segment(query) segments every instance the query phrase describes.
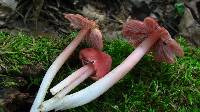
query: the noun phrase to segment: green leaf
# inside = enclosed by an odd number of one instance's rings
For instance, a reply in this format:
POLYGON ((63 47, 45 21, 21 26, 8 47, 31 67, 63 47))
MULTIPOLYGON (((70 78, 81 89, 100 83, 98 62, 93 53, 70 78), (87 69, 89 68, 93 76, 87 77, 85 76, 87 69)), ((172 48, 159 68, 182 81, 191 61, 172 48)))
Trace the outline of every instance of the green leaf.
POLYGON ((178 14, 178 15, 182 16, 184 14, 185 8, 184 3, 182 2, 180 3, 176 3, 175 6, 176 10, 178 14))

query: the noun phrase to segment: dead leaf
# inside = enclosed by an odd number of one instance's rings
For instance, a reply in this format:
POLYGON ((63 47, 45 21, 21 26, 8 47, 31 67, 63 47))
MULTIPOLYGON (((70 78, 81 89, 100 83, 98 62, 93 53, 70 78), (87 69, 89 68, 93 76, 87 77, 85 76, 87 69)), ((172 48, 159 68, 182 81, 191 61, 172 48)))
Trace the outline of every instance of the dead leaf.
POLYGON ((180 34, 187 38, 190 42, 194 45, 198 47, 200 46, 200 25, 193 17, 191 11, 187 8, 186 8, 183 16, 181 20, 179 26, 178 24, 179 31, 180 29, 180 34))

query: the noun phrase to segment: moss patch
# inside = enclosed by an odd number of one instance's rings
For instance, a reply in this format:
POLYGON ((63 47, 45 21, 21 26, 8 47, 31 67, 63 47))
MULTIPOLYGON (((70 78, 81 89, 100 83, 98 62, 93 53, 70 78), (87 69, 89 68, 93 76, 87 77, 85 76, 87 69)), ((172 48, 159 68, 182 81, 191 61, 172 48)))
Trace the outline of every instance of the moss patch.
MULTIPOLYGON (((185 56, 181 58, 177 58, 177 62, 174 64, 168 64, 159 62, 155 62, 150 54, 144 56, 140 62, 121 80, 114 86, 110 89, 103 95, 89 104, 70 110, 70 112, 112 112, 110 111, 118 112, 141 111, 199 111, 200 103, 200 49, 189 46, 185 40, 181 36, 178 41, 184 49, 185 53, 185 56)), ((40 65, 44 72, 36 78, 30 74, 28 83, 29 87, 36 84, 37 88, 40 83, 45 72, 55 59, 60 53, 69 43, 76 35, 76 33, 72 33, 64 37, 57 38, 41 37, 31 37, 20 33, 16 36, 15 36, 0 32, 0 64, 1 68, 6 69, 6 72, 2 72, 3 76, 0 75, 1 78, 6 75, 14 75, 12 74, 20 75, 23 69, 24 65, 40 65)), ((110 41, 105 40, 105 44, 104 51, 111 55, 113 59, 113 68, 120 64, 134 49, 128 42, 118 37, 117 39, 110 41)), ((72 56, 77 58, 69 59, 68 61, 62 68, 59 72, 53 83, 54 84, 58 82, 81 66, 77 57, 79 49, 84 46, 80 46, 72 56)), ((85 81, 81 86, 83 87, 88 86, 91 82, 85 81)), ((81 88, 79 86, 75 91, 81 88)))

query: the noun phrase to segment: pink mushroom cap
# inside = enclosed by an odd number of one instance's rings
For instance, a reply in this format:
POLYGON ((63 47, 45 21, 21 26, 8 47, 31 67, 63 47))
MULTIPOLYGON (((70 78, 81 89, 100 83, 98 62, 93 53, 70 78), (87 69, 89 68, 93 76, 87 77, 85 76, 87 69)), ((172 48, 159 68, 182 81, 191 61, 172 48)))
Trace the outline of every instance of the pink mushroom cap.
POLYGON ((159 40, 152 46, 151 51, 153 51, 154 56, 155 60, 159 61, 163 61, 169 63, 174 63, 175 61, 175 56, 183 56, 184 54, 183 50, 180 46, 175 40, 171 38, 171 36, 167 30, 163 27, 160 26, 154 18, 150 17, 147 17, 143 20, 145 21, 134 20, 130 20, 126 22, 123 26, 123 35, 128 39, 130 43, 136 47, 140 44, 146 39, 144 38, 153 38, 157 36, 159 36, 159 40))
POLYGON ((89 20, 89 19, 82 16, 78 14, 64 14, 64 17, 70 21, 70 26, 71 26, 75 29, 88 29, 90 30, 86 36, 85 39, 86 42, 90 47, 95 48, 102 50, 103 48, 103 40, 101 31, 98 28, 98 26, 95 21, 91 20, 89 20))
POLYGON ((95 70, 95 74, 94 74, 90 77, 95 80, 97 80, 103 77, 109 72, 111 68, 112 60, 111 56, 110 56, 107 54, 99 50, 92 48, 86 48, 82 50, 81 50, 79 54, 79 58, 80 58, 83 64, 83 65, 88 64, 92 64, 95 70))

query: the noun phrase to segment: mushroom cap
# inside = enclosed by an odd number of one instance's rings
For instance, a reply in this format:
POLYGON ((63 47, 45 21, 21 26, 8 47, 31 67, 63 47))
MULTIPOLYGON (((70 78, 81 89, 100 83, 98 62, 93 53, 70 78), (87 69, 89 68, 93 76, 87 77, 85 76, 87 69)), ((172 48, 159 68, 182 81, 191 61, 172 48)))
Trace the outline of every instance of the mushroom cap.
POLYGON ((147 17, 144 19, 144 23, 146 27, 147 33, 152 33, 156 30, 160 30, 161 27, 159 25, 156 19, 151 17, 147 17))
POLYGON ((90 47, 95 48, 101 50, 103 49, 103 40, 101 31, 99 30, 95 21, 89 20, 86 18, 78 14, 64 14, 64 17, 70 21, 70 26, 71 26, 76 29, 83 29, 85 28, 90 30, 86 36, 85 39, 86 42, 90 47))
POLYGON ((92 75, 92 77, 91 78, 95 80, 97 80, 101 78, 107 74, 110 70, 111 68, 112 60, 111 56, 110 56, 107 54, 99 50, 92 48, 86 48, 82 50, 81 50, 79 54, 79 58, 80 58, 83 64, 83 65, 88 64, 92 64, 94 68, 96 73, 92 75))
POLYGON ((131 40, 143 39, 143 37, 146 37, 147 32, 147 28, 145 24, 144 23, 144 22, 137 20, 131 20, 133 19, 129 20, 125 23, 124 23, 122 31, 123 35, 127 38, 131 40))
POLYGON ((97 27, 96 22, 92 20, 88 20, 88 18, 86 18, 78 14, 64 14, 64 18, 68 19, 70 22, 70 26, 71 26, 75 29, 79 29, 88 28, 89 29, 97 27))
POLYGON ((101 31, 97 28, 93 29, 91 29, 89 33, 85 38, 85 40, 89 46, 90 47, 95 48, 101 50, 103 49, 103 39, 101 31))
POLYGON ((184 54, 183 50, 182 49, 178 43, 173 39, 172 40, 171 36, 167 30, 163 27, 159 26, 159 25, 155 19, 151 17, 146 17, 143 22, 138 20, 130 20, 126 22, 123 26, 123 34, 129 41, 132 44, 136 47, 146 39, 144 38, 151 38, 155 36, 159 36, 160 39, 152 46, 151 51, 153 51, 154 56, 155 60, 159 61, 163 61, 169 63, 174 63, 175 61, 175 55, 179 56, 183 56, 184 54))

